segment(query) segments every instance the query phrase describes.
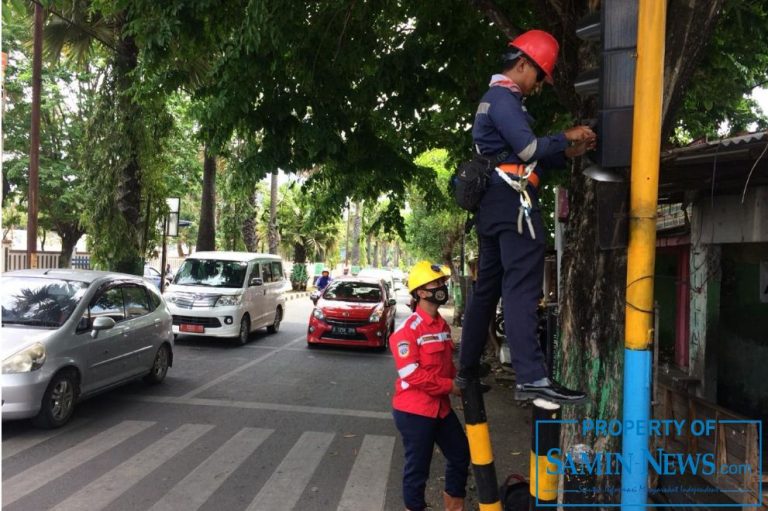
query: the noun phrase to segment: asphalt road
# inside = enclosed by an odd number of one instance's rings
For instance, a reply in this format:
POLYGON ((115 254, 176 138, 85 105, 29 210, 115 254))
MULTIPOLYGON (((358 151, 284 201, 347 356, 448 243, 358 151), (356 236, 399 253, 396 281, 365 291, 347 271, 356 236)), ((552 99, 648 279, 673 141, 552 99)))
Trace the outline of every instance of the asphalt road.
MULTIPOLYGON (((207 338, 179 337, 175 350, 174 363, 163 385, 152 387, 139 381, 79 404, 71 424, 54 431, 35 430, 26 420, 2 424, 2 508, 11 511, 55 509, 84 511, 195 510, 350 510, 365 511, 402 509, 400 486, 403 456, 401 443, 391 418, 390 402, 395 373, 390 353, 329 348, 306 349, 305 333, 312 303, 307 298, 290 301, 279 333, 255 332, 245 347, 207 338)), ((407 318, 406 295, 399 295, 397 324, 407 318)), ((442 459, 436 454, 432 472, 435 480, 442 474, 442 459)))

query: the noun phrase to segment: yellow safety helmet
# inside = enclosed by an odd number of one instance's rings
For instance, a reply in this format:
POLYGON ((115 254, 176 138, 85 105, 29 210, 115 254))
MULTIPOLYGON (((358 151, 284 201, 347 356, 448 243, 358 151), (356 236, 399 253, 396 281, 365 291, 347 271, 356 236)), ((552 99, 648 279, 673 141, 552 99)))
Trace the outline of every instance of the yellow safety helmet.
POLYGON ((409 273, 408 282, 408 290, 411 294, 418 288, 431 282, 448 276, 445 273, 440 265, 434 264, 427 261, 420 261, 413 266, 409 273))

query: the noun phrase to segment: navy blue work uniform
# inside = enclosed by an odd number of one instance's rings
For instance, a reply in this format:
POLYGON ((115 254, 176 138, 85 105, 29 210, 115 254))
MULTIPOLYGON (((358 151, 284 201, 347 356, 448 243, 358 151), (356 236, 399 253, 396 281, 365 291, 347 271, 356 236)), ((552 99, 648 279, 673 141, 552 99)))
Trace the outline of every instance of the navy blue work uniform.
POLYGON ((520 194, 494 172, 476 213, 476 226, 479 242, 479 256, 477 278, 472 299, 466 312, 461 344, 460 368, 478 366, 486 341, 490 322, 494 314, 499 297, 503 297, 505 332, 509 345, 518 384, 530 383, 548 376, 545 360, 536 335, 538 321, 537 308, 542 295, 543 276, 546 235, 538 203, 537 189, 530 182, 540 182, 545 168, 565 168, 564 150, 569 145, 563 132, 553 136, 537 137, 531 130, 532 119, 525 110, 520 89, 503 75, 494 75, 489 91, 482 98, 476 114, 472 133, 476 150, 485 155, 495 155, 508 152, 508 156, 502 163, 527 164, 536 161, 535 179, 530 179, 527 189, 532 203, 531 218, 535 239, 524 222, 521 234, 518 229, 520 194))

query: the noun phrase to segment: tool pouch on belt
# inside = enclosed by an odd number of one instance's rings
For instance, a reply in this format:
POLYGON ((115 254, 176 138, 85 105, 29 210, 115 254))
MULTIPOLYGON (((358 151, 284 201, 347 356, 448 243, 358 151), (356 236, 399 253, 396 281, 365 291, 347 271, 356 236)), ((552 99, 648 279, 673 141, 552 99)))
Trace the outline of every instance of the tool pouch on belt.
POLYGON ((452 192, 459 207, 470 212, 475 212, 486 190, 490 176, 498 162, 503 161, 508 156, 509 152, 504 152, 497 155, 488 155, 474 154, 472 159, 459 164, 450 181, 452 192))

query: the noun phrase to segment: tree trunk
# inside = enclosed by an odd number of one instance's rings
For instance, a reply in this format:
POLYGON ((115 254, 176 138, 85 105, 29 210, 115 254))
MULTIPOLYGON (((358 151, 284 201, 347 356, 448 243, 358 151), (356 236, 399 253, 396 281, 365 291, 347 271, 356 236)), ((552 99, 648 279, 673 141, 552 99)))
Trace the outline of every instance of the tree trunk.
POLYGON ((83 231, 75 227, 67 229, 63 228, 58 229, 57 232, 61 239, 62 250, 59 260, 59 268, 71 268, 71 260, 73 252, 77 243, 84 233, 83 231))
POLYGON ((363 204, 362 201, 355 203, 355 213, 352 232, 351 264, 356 266, 360 266, 360 239, 362 227, 362 210, 363 204))
POLYGON ((200 213, 200 218, 196 251, 211 251, 216 249, 215 244, 216 229, 215 224, 216 188, 216 157, 209 153, 207 146, 204 151, 204 165, 203 184, 200 213))
POLYGON ((274 254, 278 253, 279 238, 277 226, 277 212, 278 190, 278 172, 274 171, 271 175, 270 200, 270 215, 268 229, 268 233, 269 253, 274 254))
POLYGON ((307 254, 305 245, 302 243, 294 243, 294 263, 306 263, 307 259, 307 254))
MULTIPOLYGON (((143 221, 141 215, 142 182, 139 158, 139 148, 144 138, 144 129, 141 106, 137 102, 132 91, 135 78, 133 74, 138 62, 138 49, 133 37, 123 35, 117 44, 115 63, 115 72, 117 92, 118 111, 125 130, 125 153, 120 155, 121 166, 116 205, 123 218, 125 231, 124 236, 127 250, 119 261, 115 261, 114 268, 117 272, 131 273, 139 275, 143 273, 141 252, 143 233, 143 221)), ((124 24, 120 30, 125 31, 124 24)))
POLYGON ((380 259, 381 267, 385 268, 389 266, 389 258, 388 254, 389 250, 389 242, 386 240, 382 240, 380 244, 381 254, 380 259))
POLYGON ((242 230, 243 240, 248 252, 256 252, 258 244, 258 236, 256 230, 256 219, 255 219, 257 200, 257 192, 254 191, 249 197, 249 209, 248 214, 243 223, 242 230))
MULTIPOLYGON (((569 194, 581 199, 570 203, 571 215, 567 225, 566 242, 562 258, 562 279, 560 352, 556 357, 555 378, 570 387, 584 390, 590 396, 589 405, 577 407, 563 407, 563 419, 615 419, 621 417, 624 332, 624 294, 626 274, 626 250, 599 250, 596 225, 596 185, 578 173, 570 178, 569 194)), ((582 438, 574 428, 562 428, 562 447, 567 448, 577 443, 585 443, 592 446, 596 451, 621 452, 619 437, 606 436, 582 438)), ((614 485, 618 482, 606 477, 597 484, 614 485)))
POLYGON ((373 233, 369 233, 366 238, 366 247, 367 263, 373 267, 377 267, 376 259, 376 255, 374 251, 373 252, 375 246, 373 242, 373 233))

